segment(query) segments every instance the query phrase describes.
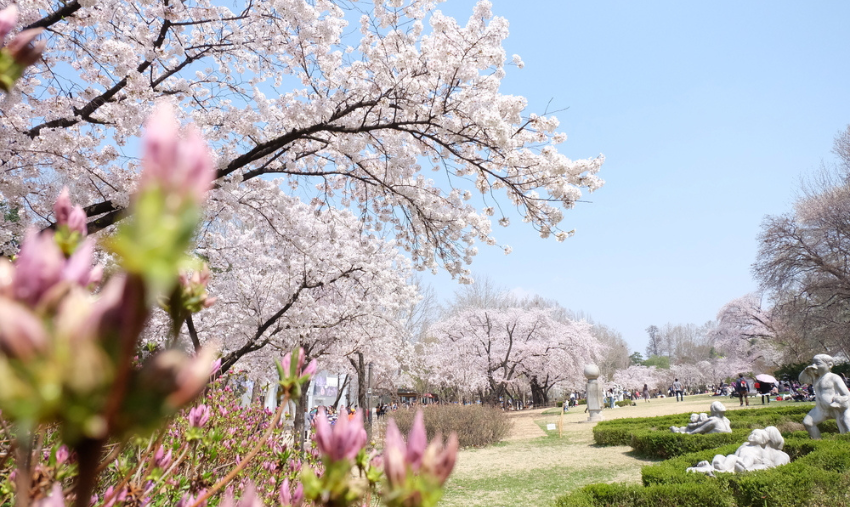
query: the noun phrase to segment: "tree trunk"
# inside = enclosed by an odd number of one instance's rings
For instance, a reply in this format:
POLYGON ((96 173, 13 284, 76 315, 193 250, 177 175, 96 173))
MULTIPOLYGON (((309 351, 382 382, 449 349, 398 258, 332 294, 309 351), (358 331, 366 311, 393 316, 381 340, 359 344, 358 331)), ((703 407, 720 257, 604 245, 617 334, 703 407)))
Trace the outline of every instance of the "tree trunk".
POLYGON ((294 441, 299 449, 304 449, 305 439, 305 416, 307 405, 307 389, 303 389, 301 396, 295 400, 295 410, 293 415, 294 419, 294 441))
POLYGON ((546 394, 542 386, 540 385, 536 376, 533 376, 531 379, 532 401, 535 407, 543 406, 546 401, 546 394))
POLYGON ((371 421, 366 412, 367 406, 366 368, 364 361, 363 355, 361 352, 357 352, 357 361, 349 357, 349 361, 355 369, 357 374, 357 404, 363 411, 364 423, 364 427, 367 431, 368 439, 371 440, 372 430, 371 421))

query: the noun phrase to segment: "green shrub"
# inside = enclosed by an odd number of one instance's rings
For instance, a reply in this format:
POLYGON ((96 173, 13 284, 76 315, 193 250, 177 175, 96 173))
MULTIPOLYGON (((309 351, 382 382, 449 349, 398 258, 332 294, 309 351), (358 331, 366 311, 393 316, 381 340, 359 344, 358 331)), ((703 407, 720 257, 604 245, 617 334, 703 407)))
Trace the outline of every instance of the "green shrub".
POLYGON ((618 407, 621 407, 630 406, 634 403, 630 400, 621 400, 623 401, 619 401, 615 402, 618 407))
POLYGON ((657 507, 729 507, 735 504, 730 494, 719 495, 717 490, 709 484, 687 484, 661 485, 643 488, 637 485, 595 484, 587 486, 576 492, 557 499, 555 503, 556 507, 591 507, 614 506, 657 507))
POLYGON ((558 401, 556 404, 556 406, 560 408, 563 407, 564 403, 565 402, 558 401))
POLYGON ((810 440, 806 434, 804 438, 786 438, 785 449, 793 463, 774 469, 737 474, 718 473, 714 478, 698 473, 689 473, 685 470, 703 460, 711 461, 716 454, 733 454, 742 442, 679 456, 642 469, 643 487, 632 485, 593 484, 557 500, 556 505, 560 507, 586 507, 619 506, 623 507, 712 505, 757 507, 812 506, 816 505, 832 507, 850 504, 848 489, 850 485, 850 435, 825 435, 824 440, 810 440))
MULTIPOLYGON (((512 424, 505 413, 500 409, 483 406, 441 405, 433 405, 423 408, 424 420, 429 441, 439 432, 445 438, 452 432, 456 432, 461 447, 481 447, 495 443, 504 438, 510 430, 512 424)), ((400 410, 391 414, 401 432, 407 435, 412 425, 415 411, 400 410)))
MULTIPOLYGON (((800 422, 812 407, 812 404, 796 404, 792 406, 755 408, 727 412, 733 434, 689 435, 670 432, 669 427, 686 425, 688 419, 686 414, 645 418, 623 419, 599 422, 593 429, 595 443, 599 445, 629 445, 639 454, 645 457, 665 459, 688 453, 711 448, 734 442, 744 442, 751 429, 769 426, 777 426, 786 438, 795 436, 808 438, 808 434, 801 430, 800 422)), ((837 425, 834 420, 829 420, 818 426, 824 434, 837 434, 837 425)))
POLYGON ((632 432, 630 445, 637 454, 648 457, 666 459, 707 449, 715 449, 721 446, 729 444, 740 443, 746 440, 750 430, 735 430, 731 433, 719 433, 703 435, 690 435, 668 431, 648 430, 632 432))

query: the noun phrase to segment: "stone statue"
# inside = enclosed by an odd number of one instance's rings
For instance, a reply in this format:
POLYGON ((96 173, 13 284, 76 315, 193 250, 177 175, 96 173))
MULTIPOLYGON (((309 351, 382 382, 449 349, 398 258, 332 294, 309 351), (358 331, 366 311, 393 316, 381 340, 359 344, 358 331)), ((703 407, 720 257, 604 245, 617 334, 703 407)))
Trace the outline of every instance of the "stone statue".
POLYGON ((725 456, 716 454, 711 463, 702 460, 694 467, 687 468, 687 472, 695 472, 704 473, 711 476, 718 472, 727 473, 737 473, 772 468, 786 464, 790 462, 790 458, 787 453, 783 452, 784 440, 777 428, 772 425, 764 429, 754 429, 750 434, 747 442, 743 444, 732 454, 725 456))
POLYGON ((671 426, 670 430, 677 433, 696 434, 723 433, 732 433, 729 420, 725 416, 726 408, 721 401, 714 401, 710 407, 711 416, 710 417, 705 414, 692 414, 690 423, 686 426, 681 427, 671 426))
POLYGON ((808 366, 799 376, 801 382, 813 386, 816 399, 816 406, 805 416, 803 423, 812 439, 820 439, 820 432, 817 425, 830 418, 835 418, 840 433, 847 433, 850 428, 850 392, 840 376, 830 371, 834 364, 833 358, 825 354, 819 354, 814 356, 812 365, 808 366))
POLYGON ((594 364, 588 364, 583 371, 588 380, 586 388, 587 392, 587 407, 589 414, 588 422, 592 422, 601 421, 603 418, 601 413, 603 404, 603 400, 605 395, 603 386, 597 380, 600 374, 599 368, 594 364))

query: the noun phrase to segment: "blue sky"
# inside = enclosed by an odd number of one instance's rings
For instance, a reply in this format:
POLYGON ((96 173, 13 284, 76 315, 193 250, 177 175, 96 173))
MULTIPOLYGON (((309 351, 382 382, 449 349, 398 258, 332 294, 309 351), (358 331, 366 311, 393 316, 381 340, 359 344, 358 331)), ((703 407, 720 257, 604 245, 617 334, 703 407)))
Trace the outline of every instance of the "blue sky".
MULTIPOLYGON (((500 249, 481 247, 471 269, 505 288, 555 299, 567 308, 584 311, 621 332, 633 350, 644 351, 649 324, 702 323, 713 318, 723 304, 758 288, 749 271, 756 254, 759 225, 765 215, 789 212, 801 177, 833 158, 830 152, 835 135, 850 122, 850 2, 578 2, 559 0, 492 0, 494 14, 508 18, 511 34, 505 45, 508 55, 519 54, 526 64, 524 69, 509 68, 502 93, 527 96, 530 112, 567 108, 557 115, 569 139, 560 150, 574 160, 604 154, 607 158, 600 175, 608 183, 576 209, 565 213, 564 229, 577 229, 577 235, 563 243, 543 239, 516 219, 505 229, 495 226, 497 240, 514 248, 507 257, 500 249)), ((438 8, 466 23, 475 1, 450 0, 438 8)), ((423 276, 445 301, 457 287, 447 274, 423 276)))

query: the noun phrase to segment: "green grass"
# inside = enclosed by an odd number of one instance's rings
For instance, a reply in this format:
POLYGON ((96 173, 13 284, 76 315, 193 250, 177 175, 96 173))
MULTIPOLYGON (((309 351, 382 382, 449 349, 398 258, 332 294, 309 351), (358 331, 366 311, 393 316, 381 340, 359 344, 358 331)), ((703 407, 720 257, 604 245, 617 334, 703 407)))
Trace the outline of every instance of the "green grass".
POLYGON ((591 483, 611 481, 618 471, 602 467, 578 469, 565 466, 556 466, 551 468, 516 470, 510 473, 496 474, 489 474, 483 469, 479 477, 450 478, 444 497, 439 505, 444 507, 477 506, 497 507, 506 506, 552 506, 557 497, 591 483))

